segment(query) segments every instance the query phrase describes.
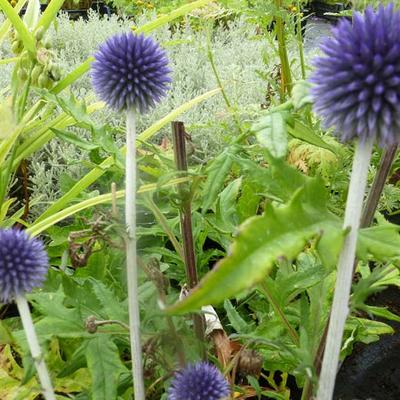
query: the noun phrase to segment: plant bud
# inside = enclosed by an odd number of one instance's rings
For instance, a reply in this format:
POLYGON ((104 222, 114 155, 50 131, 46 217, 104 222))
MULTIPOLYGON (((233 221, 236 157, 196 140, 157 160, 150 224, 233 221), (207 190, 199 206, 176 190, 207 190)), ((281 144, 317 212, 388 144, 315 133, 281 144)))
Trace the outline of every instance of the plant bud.
POLYGON ((43 69, 41 65, 39 64, 33 68, 31 75, 31 80, 33 84, 36 84, 38 81, 39 77, 42 72, 43 69))
POLYGON ((52 47, 52 44, 50 39, 46 37, 42 40, 42 44, 44 48, 49 49, 52 47))
POLYGON ((39 63, 43 65, 47 65, 50 59, 50 55, 48 51, 47 50, 43 48, 39 48, 37 52, 37 59, 39 63))
POLYGON ((51 69, 50 71, 52 79, 55 81, 59 81, 61 77, 61 71, 60 67, 56 64, 54 64, 51 69))
POLYGON ((20 40, 16 39, 12 42, 12 48, 11 48, 13 53, 16 54, 20 54, 22 52, 23 48, 22 42, 20 40))
POLYGON ((18 77, 21 81, 25 81, 28 77, 27 70, 26 72, 25 68, 19 68, 17 72, 18 77))
POLYGON ((20 63, 21 67, 27 68, 28 70, 31 64, 31 59, 28 52, 25 49, 21 54, 20 59, 20 63))
POLYGON ((48 86, 49 82, 50 81, 47 73, 46 72, 42 72, 39 76, 38 81, 38 86, 41 88, 46 88, 48 86))
POLYGON ((43 26, 39 27, 35 33, 35 38, 38 42, 42 40, 44 36, 45 32, 45 30, 43 26))

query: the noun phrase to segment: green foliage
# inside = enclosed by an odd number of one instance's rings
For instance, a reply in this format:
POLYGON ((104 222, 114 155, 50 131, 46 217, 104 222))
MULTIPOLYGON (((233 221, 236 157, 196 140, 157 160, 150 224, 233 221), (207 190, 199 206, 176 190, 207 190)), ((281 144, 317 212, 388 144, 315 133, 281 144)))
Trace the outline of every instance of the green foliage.
MULTIPOLYGON (((58 399, 131 399, 132 389, 124 252, 123 189, 124 150, 122 117, 105 109, 103 103, 94 102, 87 73, 94 48, 110 34, 128 28, 147 33, 153 30, 168 52, 174 66, 173 94, 153 112, 140 118, 137 141, 139 179, 137 244, 141 268, 139 294, 148 400, 164 399, 169 380, 183 354, 187 361, 199 360, 203 350, 193 332, 192 320, 179 314, 201 311, 202 305, 214 305, 233 348, 252 349, 262 356, 262 368, 268 387, 250 373, 236 379, 237 391, 277 399, 291 399, 286 379, 293 375, 301 388, 309 378, 315 379, 315 359, 328 316, 335 280, 335 266, 344 236, 341 222, 352 152, 322 130, 312 113, 308 84, 302 80, 293 85, 291 97, 281 102, 279 54, 273 34, 266 30, 272 19, 283 18, 286 37, 293 39, 296 14, 286 0, 279 9, 275 2, 230 0, 215 5, 212 1, 183 2, 147 1, 130 3, 131 11, 142 10, 152 3, 160 17, 149 20, 149 14, 135 17, 135 28, 129 18, 105 20, 90 12, 88 21, 71 22, 64 16, 53 19, 62 2, 53 0, 46 13, 26 27, 18 15, 18 7, 12 10, 0 0, 0 4, 29 53, 37 52, 36 32, 43 26, 65 71, 59 82, 46 89, 32 89, 30 81, 17 76, 23 53, 12 56, 6 44, 0 51, 8 58, 1 61, 1 94, 0 115, 4 123, 0 138, 0 227, 10 227, 19 221, 30 234, 44 236, 52 266, 44 288, 29 295, 38 334, 51 370, 58 399), (195 258, 201 282, 183 301, 176 301, 185 282, 185 241, 180 228, 181 205, 190 203, 195 258), (183 116, 193 143, 188 139, 188 173, 176 171, 167 125, 183 116), (24 201, 12 191, 22 160, 30 159, 31 213, 25 217, 24 201), (216 69, 210 66, 205 43, 209 35, 216 69), (184 24, 182 17, 190 12, 190 23, 184 24), (117 183, 118 191, 110 193, 111 183, 117 183), (193 8, 209 5, 198 13, 193 8), (224 100, 217 85, 224 87, 224 100), (256 22, 257 31, 248 22, 256 22), (176 186, 185 183, 185 191, 176 186), (166 304, 167 313, 159 307, 166 304)), ((389 325, 366 317, 373 316, 399 322, 400 318, 393 310, 368 304, 371 295, 391 285, 399 286, 400 229, 379 215, 374 226, 360 230, 357 251, 359 259, 341 357, 349 356, 356 342, 370 343, 394 331, 389 325)), ((19 319, 0 306, 0 399, 37 399, 40 391, 19 319)), ((397 213, 400 197, 396 183, 386 186, 379 208, 380 213, 397 213)), ((295 43, 288 43, 291 75, 300 76, 295 43)), ((237 354, 220 366, 229 374, 237 370, 237 354)), ((0 40, 4 40, 11 24, 5 20, 0 27, 0 40)), ((370 179, 378 163, 378 153, 374 155, 370 179)), ((119 9, 128 5, 115 0, 119 9)))

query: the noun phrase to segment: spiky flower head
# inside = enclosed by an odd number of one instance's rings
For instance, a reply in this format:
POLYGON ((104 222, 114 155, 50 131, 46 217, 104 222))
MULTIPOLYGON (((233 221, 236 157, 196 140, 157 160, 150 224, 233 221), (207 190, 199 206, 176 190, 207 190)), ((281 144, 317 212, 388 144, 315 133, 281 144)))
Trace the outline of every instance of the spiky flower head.
POLYGON ((161 100, 165 96, 171 81, 169 75, 171 71, 168 66, 168 59, 164 50, 151 38, 129 32, 112 36, 103 43, 95 55, 95 60, 92 65, 92 84, 99 97, 115 110, 120 111, 132 108, 140 112, 144 112, 161 100))
POLYGON ((325 40, 321 46, 324 55, 317 58, 314 64, 316 68, 310 79, 313 84, 311 91, 314 101, 314 110, 322 117, 324 128, 334 127, 336 133, 342 141, 348 141, 358 137, 362 142, 369 138, 374 138, 383 146, 399 142, 400 138, 400 12, 394 10, 394 6, 391 4, 385 7, 381 5, 376 12, 369 6, 363 15, 354 12, 352 22, 342 19, 332 31, 333 36, 325 40))
POLYGON ((230 392, 228 383, 219 370, 213 365, 206 362, 199 362, 194 364, 190 364, 180 371, 176 373, 169 389, 168 396, 168 400, 196 400, 200 399, 215 400, 220 400, 226 398, 230 392))
POLYGON ((33 288, 39 286, 44 282, 49 266, 48 256, 45 250, 44 245, 41 241, 35 238, 31 238, 25 231, 14 229, 0 229, 0 300, 7 303, 17 296, 32 291, 33 288))

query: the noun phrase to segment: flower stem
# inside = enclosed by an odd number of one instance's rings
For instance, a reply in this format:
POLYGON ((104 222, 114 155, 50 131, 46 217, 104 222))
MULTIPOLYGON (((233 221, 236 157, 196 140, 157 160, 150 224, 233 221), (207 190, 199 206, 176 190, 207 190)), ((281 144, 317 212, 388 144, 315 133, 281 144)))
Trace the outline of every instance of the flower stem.
POLYGON ((281 92, 282 101, 286 98, 286 92, 289 96, 291 95, 292 83, 291 73, 287 50, 286 43, 284 23, 280 12, 284 12, 283 4, 282 0, 275 0, 276 11, 278 15, 275 16, 275 30, 278 42, 278 47, 281 66, 282 94, 281 92))
POLYGON ((43 396, 47 400, 56 400, 51 381, 50 376, 43 358, 43 356, 34 327, 28 304, 26 299, 24 296, 18 295, 15 300, 27 339, 31 354, 38 374, 43 396))
POLYGON ((350 228, 350 231, 346 237, 344 243, 339 259, 335 290, 324 355, 318 389, 317 400, 331 400, 333 395, 341 346, 345 324, 349 311, 349 302, 353 273, 353 264, 355 259, 357 239, 363 203, 364 195, 367 183, 368 171, 374 140, 370 138, 364 142, 359 142, 356 147, 346 206, 344 221, 344 229, 350 228))
POLYGON ((126 123, 127 127, 127 133, 126 146, 127 150, 126 157, 126 186, 125 215, 127 232, 126 253, 127 275, 129 310, 129 322, 131 345, 132 371, 134 390, 134 396, 135 400, 145 400, 145 393, 143 377, 142 354, 140 335, 140 316, 138 296, 138 279, 136 245, 136 115, 134 110, 128 110, 126 123))
MULTIPOLYGON (((180 209, 180 221, 183 245, 184 260, 188 285, 192 290, 198 283, 198 278, 196 262, 196 257, 194 245, 192 222, 192 218, 191 195, 187 192, 188 188, 183 184, 179 184, 178 189, 182 203, 180 209)), ((185 136, 186 134, 183 122, 177 121, 172 121, 172 127, 174 150, 174 155, 176 166, 179 171, 187 171, 188 167, 187 163, 186 142, 185 136)), ((204 344, 205 334, 205 321, 203 316, 194 313, 193 320, 195 333, 198 340, 203 359, 207 359, 207 352, 204 344)))
POLYGON ((296 346, 300 346, 300 340, 298 335, 296 331, 292 326, 286 316, 284 312, 275 298, 273 294, 265 280, 260 284, 260 289, 272 306, 276 315, 280 318, 283 324, 286 328, 293 342, 296 346))
POLYGON ((306 78, 306 69, 304 55, 303 39, 302 28, 302 19, 301 4, 300 0, 298 0, 297 3, 296 27, 297 31, 297 41, 299 53, 300 62, 302 79, 305 80, 306 78))
POLYGON ((361 227, 366 227, 370 226, 373 221, 374 215, 376 210, 388 176, 394 160, 397 153, 398 147, 396 143, 384 150, 380 162, 377 172, 367 199, 362 219, 361 220, 361 227))

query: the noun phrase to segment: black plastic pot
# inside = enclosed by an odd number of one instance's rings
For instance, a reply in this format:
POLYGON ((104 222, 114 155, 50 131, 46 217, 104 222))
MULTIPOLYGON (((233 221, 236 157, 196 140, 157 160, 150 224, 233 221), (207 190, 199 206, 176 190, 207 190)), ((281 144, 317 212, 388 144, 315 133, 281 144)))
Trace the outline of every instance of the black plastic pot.
MULTIPOLYGON (((385 335, 381 337, 379 341, 367 345, 361 344, 356 345, 352 354, 346 359, 341 367, 337 377, 334 398, 336 400, 400 400, 400 323, 386 320, 381 321, 392 326, 395 331, 394 335, 385 335)), ((400 289, 391 287, 372 297, 368 304, 379 306, 386 306, 394 313, 400 315, 400 289)))

